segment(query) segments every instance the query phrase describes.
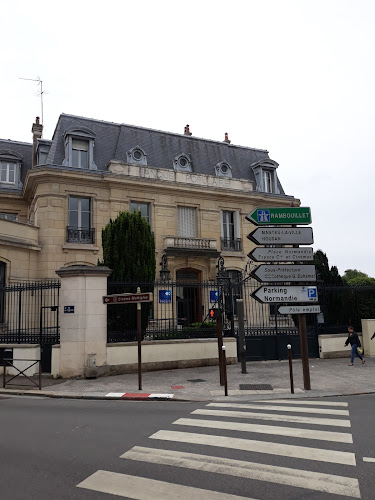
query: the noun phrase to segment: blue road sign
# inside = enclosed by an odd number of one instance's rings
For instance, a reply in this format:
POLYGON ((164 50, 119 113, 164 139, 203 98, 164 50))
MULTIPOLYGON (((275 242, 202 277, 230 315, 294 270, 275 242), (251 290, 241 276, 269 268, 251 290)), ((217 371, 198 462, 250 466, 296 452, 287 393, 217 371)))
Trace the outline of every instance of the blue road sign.
POLYGON ((218 298, 218 291, 210 291, 210 303, 212 303, 217 302, 218 298))
POLYGON ((159 290, 159 303, 171 303, 171 300, 172 294, 171 290, 159 290))

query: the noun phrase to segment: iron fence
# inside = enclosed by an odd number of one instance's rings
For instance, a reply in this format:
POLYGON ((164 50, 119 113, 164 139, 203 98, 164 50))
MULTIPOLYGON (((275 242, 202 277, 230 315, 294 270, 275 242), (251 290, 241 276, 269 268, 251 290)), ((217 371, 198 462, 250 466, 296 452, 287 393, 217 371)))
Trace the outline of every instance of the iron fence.
POLYGON ((22 282, 0 287, 0 344, 11 343, 54 344, 59 343, 60 336, 59 323, 59 300, 60 282, 55 280, 40 282, 22 282))

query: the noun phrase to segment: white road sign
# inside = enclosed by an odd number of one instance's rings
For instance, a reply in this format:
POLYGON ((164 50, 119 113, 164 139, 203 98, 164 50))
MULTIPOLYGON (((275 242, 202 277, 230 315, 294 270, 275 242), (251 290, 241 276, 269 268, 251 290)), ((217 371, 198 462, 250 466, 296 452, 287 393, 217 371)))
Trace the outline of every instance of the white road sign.
POLYGON ((280 285, 278 286, 262 286, 252 293, 252 297, 262 303, 291 303, 318 302, 317 286, 284 286, 280 285))
POLYGON ((249 258, 257 262, 287 262, 302 261, 304 262, 309 261, 313 261, 313 250, 311 247, 289 248, 266 248, 258 247, 248 254, 249 258))
POLYGON ((263 245, 288 244, 297 244, 301 245, 305 244, 308 245, 313 243, 313 231, 311 227, 298 227, 294 228, 290 227, 258 227, 247 236, 247 238, 257 244, 263 245))
POLYGON ((254 278, 262 282, 273 282, 284 281, 290 282, 301 281, 316 281, 316 271, 314 265, 273 265, 263 264, 259 266, 251 273, 254 278))
POLYGON ((319 314, 321 311, 320 305, 299 305, 297 306, 280 306, 278 309, 279 314, 305 314, 314 313, 319 314))

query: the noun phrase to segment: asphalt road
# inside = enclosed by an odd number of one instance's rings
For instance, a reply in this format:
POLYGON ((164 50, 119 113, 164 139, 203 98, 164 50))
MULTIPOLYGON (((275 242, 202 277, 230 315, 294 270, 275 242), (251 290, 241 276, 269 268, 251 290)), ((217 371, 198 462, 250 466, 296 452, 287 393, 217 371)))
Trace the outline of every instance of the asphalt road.
MULTIPOLYGON (((281 402, 278 409, 244 408, 239 411, 252 413, 234 418, 205 415, 204 412, 231 411, 237 412, 239 408, 214 407, 201 403, 107 401, 64 400, 31 398, 0 398, 0 500, 114 499, 113 495, 92 490, 97 484, 114 494, 113 488, 124 498, 189 498, 210 500, 210 492, 222 492, 222 498, 232 499, 231 495, 246 498, 292 500, 300 499, 323 500, 355 497, 355 490, 333 494, 315 490, 305 485, 301 487, 252 477, 240 477, 227 473, 230 464, 240 460, 252 463, 250 475, 254 473, 256 463, 261 467, 283 467, 283 476, 291 478, 294 471, 307 471, 308 475, 321 474, 358 479, 362 500, 373 500, 375 488, 375 462, 364 462, 363 457, 375 458, 375 394, 342 398, 323 398, 326 403, 349 402, 348 407, 334 406, 310 406, 318 411, 349 411, 349 416, 314 413, 302 401, 286 410, 281 402), (189 468, 177 463, 186 452, 227 460, 227 468, 215 469, 212 464, 203 471, 199 463, 189 468), (283 421, 295 417, 326 417, 341 420, 350 419, 351 428, 283 421), (287 432, 291 427, 314 431, 327 431, 325 440, 284 435, 281 428, 287 432), (156 463, 121 456, 135 446, 138 451, 156 449, 156 463), (278 427, 274 434, 263 434, 264 430, 246 431, 237 427, 242 424, 265 425, 278 427), (221 429, 196 425, 203 421, 232 422, 232 429, 221 429), (336 432, 338 437, 341 433, 353 434, 353 443, 331 441, 336 432), (290 453, 267 451, 267 446, 273 447, 277 445, 293 445, 290 453), (158 459, 164 452, 172 453, 169 466, 158 459), (274 415, 274 420, 266 422, 259 420, 264 411, 274 415), (337 459, 328 459, 330 451, 344 453, 337 459), (164 482, 173 490, 161 493, 164 482), (252 449, 247 448, 249 441, 259 443, 252 449), (356 465, 347 462, 355 453, 356 465), (122 481, 130 476, 130 481, 123 488, 122 481), (312 459, 315 452, 322 454, 318 460, 312 459), (107 471, 105 476, 97 476, 98 471, 107 471), (202 438, 211 440, 211 444, 200 442, 202 438), (177 425, 172 423, 181 418, 186 419, 177 425), (300 413, 295 408, 308 408, 300 413), (191 442, 191 432, 195 437, 196 442, 191 442), (190 414, 197 409, 201 414, 190 414), (139 493, 130 494, 133 488, 139 493), (155 480, 163 483, 153 483, 149 480, 155 480), (76 487, 83 482, 84 488, 76 487), (209 490, 206 494, 199 489, 209 490)), ((321 488, 321 481, 316 481, 314 487, 321 488)))

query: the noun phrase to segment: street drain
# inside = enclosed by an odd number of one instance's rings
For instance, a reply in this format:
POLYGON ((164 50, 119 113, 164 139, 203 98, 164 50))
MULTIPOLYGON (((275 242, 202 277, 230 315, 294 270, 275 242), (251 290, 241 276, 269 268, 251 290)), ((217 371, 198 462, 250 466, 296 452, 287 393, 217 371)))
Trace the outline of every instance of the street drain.
POLYGON ((240 390, 273 390, 272 386, 269 384, 240 384, 239 387, 240 390))
POLYGON ((187 380, 188 382, 197 383, 201 382, 205 382, 207 380, 201 379, 197 378, 199 379, 193 379, 187 380))

